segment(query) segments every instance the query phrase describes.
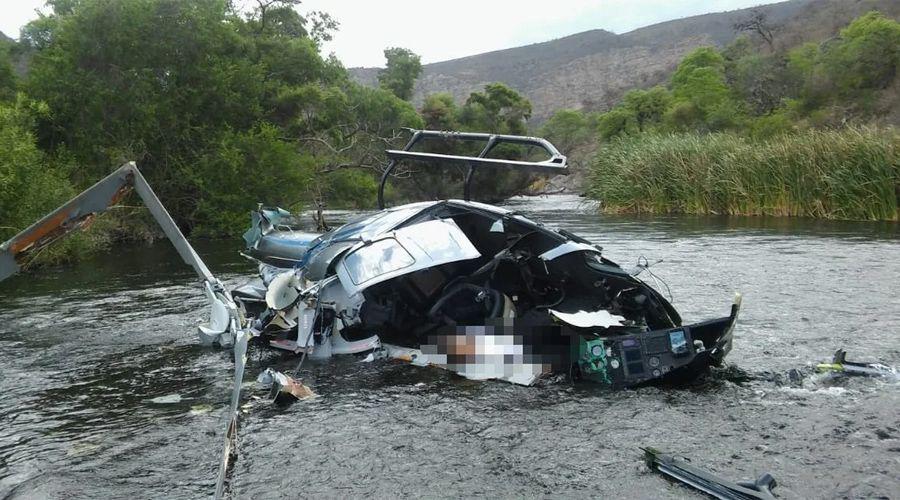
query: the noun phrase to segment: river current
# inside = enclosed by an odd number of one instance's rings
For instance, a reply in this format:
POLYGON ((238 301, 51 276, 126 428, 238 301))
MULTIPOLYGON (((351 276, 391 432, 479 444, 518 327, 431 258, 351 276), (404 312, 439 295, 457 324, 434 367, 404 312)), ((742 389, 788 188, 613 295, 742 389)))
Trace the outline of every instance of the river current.
MULTIPOLYGON (((900 364, 900 226, 895 223, 836 222, 778 218, 608 216, 574 196, 514 199, 506 204, 552 226, 565 228, 603 246, 605 256, 628 267, 644 255, 674 294, 674 304, 687 323, 727 315, 734 292, 743 293, 743 307, 727 368, 690 387, 612 391, 564 382, 533 387, 467 380, 447 372, 384 361, 364 364, 348 358, 305 363, 303 377, 319 396, 287 407, 271 406, 248 384, 230 492, 236 498, 357 497, 493 497, 702 498, 648 470, 639 448, 649 446, 681 455, 730 479, 748 479, 769 471, 780 483, 774 492, 781 498, 897 498, 900 486, 900 384, 876 379, 830 377, 813 373, 814 363, 828 361, 836 349, 845 348, 849 359, 900 364)), ((74 266, 18 276, 0 284, 0 498, 196 498, 212 496, 220 455, 233 367, 229 352, 196 345, 195 325, 209 314, 195 277, 165 240, 149 246, 120 249, 74 266)), ((215 274, 232 286, 254 275, 254 266, 238 255, 240 242, 198 242, 195 247, 215 274)), ((255 348, 251 352, 246 381, 268 366, 289 370, 297 358, 255 348)))

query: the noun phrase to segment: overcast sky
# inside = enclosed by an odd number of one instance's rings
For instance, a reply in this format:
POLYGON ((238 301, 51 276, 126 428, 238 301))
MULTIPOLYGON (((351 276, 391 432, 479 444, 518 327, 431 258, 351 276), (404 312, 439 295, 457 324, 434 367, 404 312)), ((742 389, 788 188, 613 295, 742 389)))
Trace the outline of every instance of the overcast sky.
MULTIPOLYGON (((326 43, 325 52, 334 52, 347 67, 383 65, 383 49, 392 46, 408 48, 421 55, 424 63, 436 62, 489 51, 544 41, 596 28, 621 33, 667 20, 705 13, 732 10, 773 2, 769 0, 443 0, 306 0, 300 7, 301 11, 320 10, 330 13, 341 25, 332 42, 326 43)), ((0 31, 13 38, 18 38, 19 27, 36 17, 35 9, 42 7, 45 0, 0 0, 0 31)), ((254 5, 253 0, 237 0, 247 5, 254 5)))

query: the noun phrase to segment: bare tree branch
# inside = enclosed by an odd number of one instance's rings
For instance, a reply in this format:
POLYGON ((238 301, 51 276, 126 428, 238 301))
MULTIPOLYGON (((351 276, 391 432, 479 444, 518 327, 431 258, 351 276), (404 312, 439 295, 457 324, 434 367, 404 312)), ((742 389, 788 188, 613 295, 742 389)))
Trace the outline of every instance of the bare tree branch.
POLYGON ((759 9, 755 8, 750 11, 750 17, 744 21, 738 22, 733 25, 733 29, 738 32, 749 32, 759 35, 767 44, 771 50, 774 50, 774 31, 778 28, 768 22, 767 14, 759 9))

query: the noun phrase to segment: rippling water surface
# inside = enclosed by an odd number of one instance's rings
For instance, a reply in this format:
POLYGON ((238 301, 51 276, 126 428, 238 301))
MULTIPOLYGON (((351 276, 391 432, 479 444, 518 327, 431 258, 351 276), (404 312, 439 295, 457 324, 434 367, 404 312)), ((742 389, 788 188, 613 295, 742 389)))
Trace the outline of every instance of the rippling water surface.
MULTIPOLYGON (((833 380, 809 374, 812 363, 828 360, 835 349, 845 347, 852 358, 900 364, 900 233, 898 224, 825 222, 793 219, 601 216, 574 196, 515 200, 507 204, 553 226, 566 228, 603 246, 607 257, 629 266, 640 256, 663 261, 652 269, 671 286, 675 305, 687 322, 726 314, 734 291, 745 294, 729 368, 690 388, 647 388, 617 392, 564 383, 528 388, 496 382, 472 382, 442 371, 383 362, 365 364, 346 359, 306 363, 304 378, 320 396, 282 409, 251 399, 242 425, 231 493, 238 498, 317 496, 574 496, 640 498, 695 498, 696 494, 647 471, 639 447, 651 446, 691 457, 694 463, 736 479, 771 472, 780 483, 776 491, 783 498, 897 497, 900 487, 900 384, 868 379, 833 380), (790 383, 786 373, 796 367, 807 375, 800 384, 790 383)), ((192 274, 165 241, 149 247, 122 249, 74 267, 15 277, 0 286, 0 497, 198 498, 213 495, 232 370, 228 352, 196 346, 194 329, 208 309, 192 274)), ((197 248, 214 272, 231 285, 253 275, 254 267, 237 255, 239 242, 198 243, 197 248)), ((248 380, 267 365, 289 370, 297 360, 269 351, 252 351, 248 380)))

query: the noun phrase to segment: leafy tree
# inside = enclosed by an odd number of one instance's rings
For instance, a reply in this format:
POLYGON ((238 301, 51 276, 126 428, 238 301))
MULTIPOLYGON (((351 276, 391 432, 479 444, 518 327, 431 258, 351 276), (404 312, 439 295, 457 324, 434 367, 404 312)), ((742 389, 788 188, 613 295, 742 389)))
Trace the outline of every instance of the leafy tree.
MULTIPOLYGON (((527 133, 527 120, 531 117, 532 107, 529 100, 505 84, 498 82, 487 84, 482 92, 472 92, 460 112, 459 122, 464 130, 504 134, 523 135, 527 133)), ((516 170, 504 169, 480 173, 473 185, 473 195, 480 199, 491 200, 499 200, 523 191, 532 181, 532 176, 516 170), (489 180, 485 181, 486 176, 490 176, 489 180)), ((525 158, 530 152, 521 147, 507 144, 494 149, 491 156, 510 158, 525 158)), ((465 153, 476 155, 480 152, 474 149, 465 153)))
POLYGON ((452 95, 448 93, 439 93, 426 96, 422 109, 420 111, 424 124, 425 128, 435 130, 455 130, 459 128, 457 120, 459 110, 452 95))
POLYGON ((532 107, 530 101, 508 86, 502 83, 496 82, 485 85, 484 91, 471 93, 462 110, 460 120, 464 126, 471 130, 480 129, 487 132, 513 134, 525 134, 527 129, 526 124, 532 113, 532 107))
POLYGON ((175 199, 173 213, 182 220, 192 212, 195 192, 183 183, 192 158, 207 148, 218 132, 229 127, 248 128, 260 117, 266 67, 250 60, 248 48, 237 35, 221 1, 205 0, 188 3, 172 0, 81 1, 67 14, 53 13, 58 18, 47 48, 35 53, 26 86, 30 94, 48 103, 53 113, 41 123, 41 138, 47 145, 65 144, 87 168, 81 173, 85 183, 101 177, 115 162, 133 158, 164 192, 171 189, 175 199))
POLYGON ((296 208, 306 199, 305 187, 314 179, 314 159, 308 155, 298 154, 295 146, 281 139, 281 133, 277 127, 264 123, 245 132, 226 131, 219 139, 217 147, 209 149, 207 153, 196 161, 189 173, 190 179, 197 187, 198 199, 195 217, 197 224, 195 234, 211 236, 233 233, 236 228, 244 228, 247 223, 247 215, 259 203, 296 208))
POLYGON ((316 92, 316 97, 303 99, 304 110, 297 115, 296 141, 303 150, 314 153, 316 159, 315 176, 308 190, 310 197, 320 206, 329 198, 340 204, 358 206, 368 200, 374 200, 377 187, 373 179, 380 177, 386 165, 384 149, 400 147, 405 138, 401 132, 402 128, 422 128, 422 120, 411 105, 385 90, 363 87, 346 81, 343 85, 316 92), (372 182, 362 182, 350 190, 350 180, 362 180, 367 175, 372 182), (354 169, 357 173, 342 173, 354 169), (361 195, 363 190, 369 190, 367 195, 361 195))
POLYGON ((569 155, 577 147, 592 139, 593 137, 588 117, 581 110, 566 109, 555 112, 540 129, 540 135, 549 140, 564 154, 569 155))
POLYGON ((300 0, 257 0, 257 4, 247 22, 247 28, 257 33, 292 38, 307 38, 311 40, 318 46, 323 41, 328 41, 332 39, 331 33, 338 28, 338 23, 326 13, 314 11, 302 16, 295 8, 300 4, 300 0))
MULTIPOLYGON (((523 96, 503 83, 492 83, 485 86, 483 91, 471 93, 462 107, 458 107, 450 94, 437 94, 426 97, 421 113, 425 126, 432 129, 456 130, 505 134, 525 134, 527 130, 527 120, 531 114, 531 103, 523 96)), ((462 183, 467 168, 456 163, 449 163, 444 165, 409 165, 402 172, 409 180, 398 184, 398 194, 414 199, 443 199, 460 196, 463 190, 462 183)), ((484 200, 499 200, 521 191, 530 184, 530 176, 519 171, 503 169, 485 168, 477 172, 473 184, 473 197, 484 200)), ((423 149, 435 153, 478 155, 485 144, 473 142, 432 139, 422 145, 423 149)), ((525 148, 506 144, 494 149, 490 154, 495 157, 514 158, 524 158, 530 153, 525 148)))
POLYGON ((731 126, 738 115, 738 105, 731 99, 731 91, 725 80, 725 61, 722 55, 711 47, 701 47, 688 54, 679 65, 672 77, 671 82, 675 105, 668 114, 670 124, 680 129, 690 128, 714 130, 731 126))
POLYGON ((47 157, 38 147, 32 131, 35 115, 48 113, 46 106, 29 101, 20 95, 14 102, 0 103, 0 241, 4 241, 19 232, 73 195, 74 191, 66 178, 64 169, 50 168, 47 157))
POLYGON ((661 86, 657 86, 647 90, 638 89, 630 91, 623 96, 623 105, 633 116, 639 131, 643 132, 649 124, 659 123, 667 110, 671 106, 672 97, 668 90, 661 86))
POLYGON ((631 135, 639 131, 635 115, 628 109, 621 107, 617 107, 601 115, 598 124, 598 131, 601 138, 605 140, 620 136, 631 135))
POLYGON ((394 47, 383 50, 386 61, 386 68, 379 72, 378 80, 381 87, 388 90, 401 99, 409 101, 412 97, 415 81, 420 75, 422 71, 420 57, 411 51, 404 48, 394 47))
POLYGON ((17 79, 12 64, 10 56, 10 47, 3 43, 0 43, 0 101, 12 100, 15 96, 17 84, 17 79))
POLYGON ((711 69, 716 73, 724 75, 725 59, 714 47, 700 47, 689 53, 682 59, 672 76, 671 83, 673 89, 677 89, 688 84, 695 71, 702 69, 711 69))
POLYGON ((341 193, 329 188, 328 173, 345 168, 362 168, 373 178, 383 162, 383 149, 397 138, 399 127, 421 124, 413 107, 383 90, 363 88, 350 81, 346 71, 335 58, 322 59, 318 45, 336 25, 325 16, 297 14, 294 0, 260 0, 255 10, 244 18, 222 0, 54 0, 53 13, 34 22, 25 31, 36 52, 25 87, 30 94, 46 102, 52 111, 39 121, 39 142, 49 150, 64 148, 86 167, 74 171, 73 180, 80 185, 93 182, 121 160, 136 159, 182 228, 196 228, 205 234, 240 231, 245 223, 236 221, 256 202, 295 203, 341 193))
POLYGON ((747 36, 740 36, 722 50, 722 54, 725 60, 725 75, 726 83, 731 89, 736 99, 744 103, 747 110, 750 114, 757 116, 765 115, 773 112, 783 104, 784 99, 789 98, 798 86, 799 83, 789 66, 788 59, 779 54, 762 55, 747 36))
POLYGON ((900 66, 900 23, 890 19, 878 12, 872 11, 856 19, 840 33, 840 42, 830 47, 824 54, 824 63, 830 71, 838 85, 840 91, 846 95, 855 93, 861 90, 886 88, 894 79, 900 66))

